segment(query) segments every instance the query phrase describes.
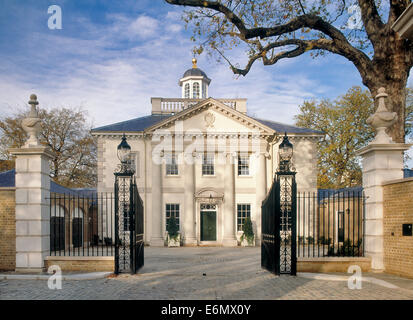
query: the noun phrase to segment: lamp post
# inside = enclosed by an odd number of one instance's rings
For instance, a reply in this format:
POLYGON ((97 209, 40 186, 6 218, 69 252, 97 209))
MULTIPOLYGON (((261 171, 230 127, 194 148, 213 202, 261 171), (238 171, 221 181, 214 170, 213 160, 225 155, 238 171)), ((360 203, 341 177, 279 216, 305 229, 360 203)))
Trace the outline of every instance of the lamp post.
POLYGON ((292 275, 296 275, 296 192, 295 169, 292 164, 293 152, 293 145, 289 140, 286 132, 279 147, 279 166, 276 175, 277 190, 279 190, 279 210, 280 256, 280 273, 287 273, 292 275))
POLYGON ((283 140, 279 146, 279 173, 286 173, 292 171, 294 171, 294 169, 291 165, 291 161, 293 156, 293 146, 289 140, 286 132, 283 140))
POLYGON ((127 141, 125 134, 124 133, 121 142, 117 148, 117 155, 120 163, 114 173, 115 177, 115 272, 116 274, 123 271, 133 270, 133 244, 134 218, 133 220, 134 212, 132 203, 134 180, 134 170, 130 164, 130 160, 131 148, 127 141))
POLYGON ((125 134, 124 134, 120 143, 117 148, 117 156, 121 163, 120 167, 115 174, 116 175, 133 175, 133 171, 128 162, 130 161, 131 148, 127 141, 125 134))

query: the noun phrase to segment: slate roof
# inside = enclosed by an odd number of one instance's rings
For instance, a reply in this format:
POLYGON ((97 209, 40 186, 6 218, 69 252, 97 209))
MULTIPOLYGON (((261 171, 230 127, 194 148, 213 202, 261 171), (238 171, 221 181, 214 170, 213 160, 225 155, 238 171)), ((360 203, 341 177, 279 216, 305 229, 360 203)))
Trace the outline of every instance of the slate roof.
POLYGON ((363 187, 361 186, 357 186, 355 187, 336 189, 319 189, 317 190, 319 202, 320 201, 324 199, 328 199, 330 197, 338 197, 342 198, 351 197, 355 197, 362 196, 363 192, 363 187))
POLYGON ((298 134, 303 133, 308 133, 323 134, 323 132, 306 128, 296 127, 298 126, 289 125, 281 123, 268 120, 258 119, 260 118, 250 117, 253 119, 269 127, 277 132, 282 133, 286 132, 289 133, 294 133, 298 134))
POLYGON ((137 132, 142 131, 151 126, 173 115, 150 115, 148 116, 142 117, 129 120, 92 129, 92 132, 104 132, 108 131, 113 132, 111 131, 118 132, 137 132))
POLYGON ((407 169, 403 169, 403 172, 404 178, 408 178, 413 177, 413 169, 409 169, 405 168, 407 169))
POLYGON ((203 77, 208 78, 205 72, 198 68, 190 68, 184 73, 183 78, 190 76, 205 76, 203 77))
MULTIPOLYGON (((96 193, 96 189, 91 188, 77 189, 72 189, 64 187, 58 184, 53 181, 50 181, 50 191, 53 193, 67 194, 79 196, 88 196, 92 194, 96 193)), ((13 169, 8 171, 2 172, 0 172, 0 187, 6 187, 11 188, 15 187, 15 169, 13 169)))
POLYGON ((0 172, 0 187, 15 187, 15 169, 10 170, 4 172, 0 172))
MULTIPOLYGON (((141 117, 126 121, 104 126, 92 129, 92 132, 140 132, 165 119, 173 115, 151 115, 149 116, 141 117)), ((269 127, 277 132, 281 133, 288 132, 286 133, 307 134, 323 134, 323 132, 309 129, 305 128, 301 128, 294 126, 257 118, 249 117, 269 127)))

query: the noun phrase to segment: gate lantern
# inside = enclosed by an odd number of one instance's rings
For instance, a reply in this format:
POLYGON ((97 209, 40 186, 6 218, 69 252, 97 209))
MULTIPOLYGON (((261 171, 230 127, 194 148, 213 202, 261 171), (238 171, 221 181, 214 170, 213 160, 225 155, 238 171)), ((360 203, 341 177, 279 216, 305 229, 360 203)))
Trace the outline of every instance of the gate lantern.
POLYGON ((295 169, 292 165, 293 147, 285 133, 283 140, 279 146, 279 166, 272 186, 270 191, 262 205, 262 236, 261 263, 262 267, 275 274, 287 274, 296 275, 296 192, 295 169))
POLYGON ((131 148, 127 142, 124 134, 121 142, 117 148, 117 154, 121 163, 118 167, 114 174, 115 176, 115 273, 126 272, 135 273, 143 264, 143 206, 142 201, 139 195, 134 176, 135 170, 131 165, 130 156, 131 152, 131 148))

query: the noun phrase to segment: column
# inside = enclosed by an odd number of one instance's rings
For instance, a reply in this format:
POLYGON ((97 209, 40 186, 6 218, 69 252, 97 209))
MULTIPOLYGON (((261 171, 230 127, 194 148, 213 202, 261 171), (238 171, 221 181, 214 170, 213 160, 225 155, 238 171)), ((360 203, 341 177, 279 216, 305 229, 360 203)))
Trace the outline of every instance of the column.
POLYGON ((23 272, 42 272, 44 268, 44 263, 45 257, 50 253, 50 209, 49 204, 50 192, 49 161, 53 156, 46 147, 30 147, 18 149, 9 149, 10 153, 16 157, 15 193, 16 205, 15 209, 16 221, 16 271, 23 272))
POLYGON ((225 166, 224 185, 225 188, 224 193, 224 213, 223 211, 224 219, 224 229, 223 246, 237 246, 236 231, 235 225, 236 225, 235 198, 235 168, 234 163, 236 160, 232 154, 228 154, 227 157, 225 166))
POLYGON ((403 178, 403 151, 407 150, 411 145, 397 143, 385 144, 375 144, 373 143, 358 151, 358 155, 362 156, 362 172, 363 188, 365 196, 364 231, 364 247, 365 255, 372 258, 371 267, 373 272, 380 272, 385 270, 384 262, 383 205, 383 182, 403 178))
POLYGON ((256 175, 256 216, 255 214, 256 220, 256 233, 255 235, 256 245, 260 245, 261 237, 261 206, 262 202, 265 198, 266 194, 266 187, 267 183, 266 180, 267 176, 266 163, 266 153, 259 153, 258 160, 256 175))
POLYGON ((373 126, 376 132, 375 139, 365 147, 357 151, 357 155, 362 156, 362 174, 363 186, 365 197, 364 228, 364 251, 366 256, 371 258, 371 268, 373 272, 380 272, 385 270, 384 259, 383 210, 383 182, 403 178, 403 152, 411 147, 411 145, 402 143, 394 143, 391 138, 386 134, 386 129, 395 123, 398 115, 394 112, 389 112, 386 107, 385 102, 387 95, 384 88, 380 88, 376 97, 378 101, 378 106, 376 112, 367 119, 367 123, 373 126))
POLYGON ((195 211, 194 197, 195 191, 195 165, 193 161, 186 161, 184 158, 184 203, 183 222, 185 239, 184 244, 187 245, 195 245, 197 244, 195 224, 195 211))
POLYGON ((162 219, 163 206, 162 191, 162 163, 155 163, 158 162, 152 159, 152 217, 152 234, 150 242, 150 246, 164 246, 163 232, 162 228, 163 224, 162 219))

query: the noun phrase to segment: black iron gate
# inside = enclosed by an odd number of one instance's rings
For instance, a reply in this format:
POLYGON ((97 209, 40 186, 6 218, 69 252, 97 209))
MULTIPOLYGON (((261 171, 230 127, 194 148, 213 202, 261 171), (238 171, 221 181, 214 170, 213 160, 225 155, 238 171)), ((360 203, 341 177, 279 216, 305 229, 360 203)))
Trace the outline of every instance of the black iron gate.
POLYGON ((287 274, 296 275, 296 190, 295 173, 292 172, 288 174, 282 174, 278 173, 270 191, 262 205, 262 234, 261 257, 261 263, 262 267, 277 275, 282 274, 287 274))
POLYGON ((262 204, 262 236, 261 263, 262 267, 277 275, 284 274, 296 275, 296 266, 297 262, 296 247, 296 219, 297 211, 296 205, 297 201, 296 196, 297 192, 296 187, 295 174, 295 170, 291 163, 293 152, 293 147, 285 133, 283 140, 279 146, 279 167, 272 186, 266 198, 262 204))
POLYGON ((122 272, 129 272, 133 274, 137 272, 144 264, 144 247, 143 216, 143 203, 140 197, 134 177, 132 172, 115 173, 115 263, 115 273, 118 274, 122 272))

